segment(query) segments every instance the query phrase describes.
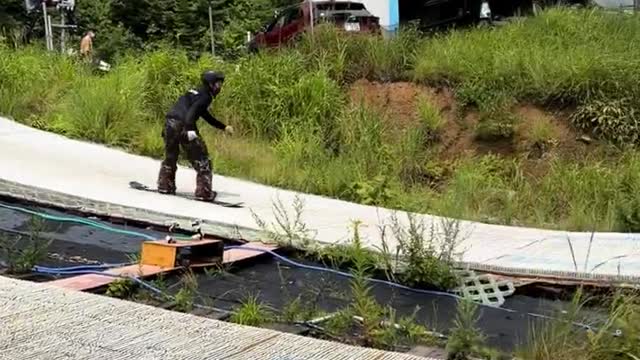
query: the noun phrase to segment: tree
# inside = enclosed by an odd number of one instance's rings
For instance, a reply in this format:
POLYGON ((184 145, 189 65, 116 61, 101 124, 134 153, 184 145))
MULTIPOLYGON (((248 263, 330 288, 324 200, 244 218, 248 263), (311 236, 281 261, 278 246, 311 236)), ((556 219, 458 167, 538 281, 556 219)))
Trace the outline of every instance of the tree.
MULTIPOLYGON (((78 37, 88 30, 94 30, 96 34, 95 50, 106 59, 129 49, 140 49, 161 42, 167 43, 196 53, 207 52, 210 46, 209 31, 209 5, 213 11, 213 24, 216 47, 220 54, 230 56, 238 55, 244 44, 247 31, 255 32, 271 18, 275 9, 298 2, 301 0, 83 0, 77 2, 74 18, 78 27, 78 37)), ((24 28, 29 25, 29 29, 40 27, 37 36, 42 37, 44 33, 37 20, 40 14, 31 15, 25 13, 23 0, 1 0, 0 5, 0 30, 5 29, 24 28)))

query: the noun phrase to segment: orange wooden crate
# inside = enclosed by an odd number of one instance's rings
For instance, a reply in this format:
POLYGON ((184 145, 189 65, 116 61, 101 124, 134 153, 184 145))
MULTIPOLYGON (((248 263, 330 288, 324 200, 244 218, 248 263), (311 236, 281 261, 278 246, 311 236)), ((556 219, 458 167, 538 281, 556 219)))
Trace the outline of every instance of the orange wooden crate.
POLYGON ((189 266, 208 265, 222 262, 223 250, 223 243, 219 240, 192 240, 188 241, 179 241, 171 243, 164 241, 147 241, 142 244, 141 264, 148 265, 157 266, 168 269, 173 269, 180 266, 181 260, 189 260, 189 266))

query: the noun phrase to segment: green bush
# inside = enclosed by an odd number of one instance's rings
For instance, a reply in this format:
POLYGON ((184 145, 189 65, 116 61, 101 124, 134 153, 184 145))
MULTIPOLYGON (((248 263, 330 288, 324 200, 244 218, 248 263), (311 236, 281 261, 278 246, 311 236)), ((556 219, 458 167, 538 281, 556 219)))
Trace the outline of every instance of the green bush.
POLYGON ((635 106, 630 99, 617 99, 615 100, 593 100, 585 104, 580 106, 572 116, 572 122, 578 128, 590 131, 594 134, 603 138, 622 145, 629 144, 637 144, 640 139, 640 119, 635 106))
POLYGON ((438 225, 434 224, 429 228, 421 221, 417 220, 413 215, 408 215, 408 226, 404 226, 395 216, 392 220, 392 231, 399 243, 398 249, 399 253, 407 263, 406 269, 400 274, 402 282, 411 286, 434 286, 441 289, 448 290, 458 286, 458 279, 453 270, 453 264, 455 255, 454 251, 458 243, 462 240, 459 235, 459 225, 456 221, 442 220, 438 225))
POLYGON ((637 154, 631 153, 623 158, 616 167, 618 171, 615 173, 618 175, 617 188, 615 194, 617 198, 615 209, 616 226, 617 230, 625 232, 640 232, 640 159, 637 154))
POLYGON ((512 139, 515 133, 515 125, 517 124, 518 120, 509 110, 507 106, 497 106, 491 108, 488 110, 481 112, 479 121, 475 129, 476 138, 483 141, 496 141, 512 139))
POLYGON ((23 121, 30 121, 34 118, 45 113, 51 105, 55 104, 60 98, 72 85, 76 78, 86 74, 71 59, 46 53, 34 48, 26 48, 17 50, 9 49, 0 49, 0 105, 0 113, 10 115, 23 121))

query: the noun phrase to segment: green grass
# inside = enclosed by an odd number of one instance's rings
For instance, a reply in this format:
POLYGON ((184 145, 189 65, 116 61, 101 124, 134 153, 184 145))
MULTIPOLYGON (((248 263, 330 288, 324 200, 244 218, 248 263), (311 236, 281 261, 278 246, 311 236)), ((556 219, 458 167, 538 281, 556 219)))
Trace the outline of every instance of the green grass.
POLYGON ((582 291, 577 291, 570 308, 558 315, 558 319, 532 328, 531 335, 527 343, 517 350, 518 358, 525 360, 552 359, 564 360, 577 359, 593 360, 626 359, 634 360, 640 358, 640 333, 637 296, 631 295, 614 294, 611 301, 607 319, 597 323, 589 330, 582 329, 572 325, 573 322, 579 321, 579 312, 587 303, 582 291))
POLYGON ((524 136, 525 145, 529 147, 535 146, 542 150, 547 150, 558 144, 558 134, 549 119, 545 118, 540 118, 535 120, 528 130, 528 131, 524 136))
POLYGON ((415 79, 428 82, 441 81, 456 83, 468 102, 479 104, 506 94, 514 98, 549 102, 578 103, 604 94, 618 98, 638 94, 640 87, 638 67, 640 50, 633 45, 640 36, 640 17, 592 10, 553 9, 537 17, 527 19, 501 28, 454 32, 425 43, 419 53, 414 75, 415 79))
POLYGON ((421 126, 422 133, 419 134, 425 141, 430 143, 438 140, 445 124, 445 121, 440 112, 429 99, 423 96, 418 101, 417 111, 421 126))
POLYGON ((256 296, 250 296, 236 309, 233 312, 231 316, 230 321, 238 324, 252 326, 259 326, 271 320, 272 315, 265 305, 260 302, 256 296))
POLYGON ((106 290, 105 294, 106 296, 115 297, 123 299, 129 298, 130 296, 134 295, 137 289, 136 283, 132 279, 128 278, 120 278, 110 283, 106 290))
POLYGON ((485 339, 477 325, 479 319, 476 315, 478 305, 470 300, 463 299, 458 300, 456 316, 454 320, 454 326, 451 330, 447 344, 448 360, 465 360, 476 354, 483 343, 485 339))
POLYGON ((38 218, 32 217, 28 224, 29 231, 27 235, 19 235, 15 237, 8 235, 5 233, 0 234, 0 259, 5 260, 7 267, 7 272, 13 274, 29 273, 34 266, 47 257, 49 246, 53 240, 41 238, 41 234, 45 224, 38 218))
POLYGON ((182 286, 178 291, 173 298, 175 305, 174 310, 182 312, 189 312, 193 309, 195 301, 195 297, 197 293, 198 283, 196 275, 190 270, 182 274, 181 280, 182 286))
MULTIPOLYGON (((17 49, 0 46, 0 112, 32 126, 125 149, 156 158, 163 156, 161 133, 164 114, 178 95, 198 83, 199 72, 210 67, 225 71, 228 80, 212 112, 238 130, 234 138, 202 126, 217 173, 245 178, 271 185, 368 204, 412 211, 449 215, 471 220, 574 230, 640 230, 640 215, 635 211, 640 178, 634 175, 640 160, 636 150, 593 151, 576 162, 572 153, 551 155, 544 171, 531 176, 526 170, 528 162, 519 156, 478 155, 471 157, 439 158, 448 124, 439 108, 424 96, 415 109, 419 119, 397 132, 396 121, 364 104, 348 101, 349 83, 360 78, 381 81, 413 80, 420 83, 446 85, 453 89, 459 102, 480 115, 476 136, 491 144, 497 139, 515 140, 522 121, 509 111, 514 101, 550 105, 564 104, 575 110, 573 124, 609 142, 636 143, 636 112, 640 90, 640 50, 631 45, 640 40, 640 17, 556 8, 537 17, 494 29, 459 30, 423 39, 412 29, 403 30, 398 38, 389 41, 365 36, 344 36, 331 29, 318 29, 314 38, 306 37, 298 46, 227 62, 205 57, 192 61, 180 50, 162 48, 137 57, 127 56, 119 59, 109 74, 96 74, 69 59, 33 47, 17 49)), ((526 141, 545 144, 555 141, 553 130, 544 124, 532 125, 526 141)))

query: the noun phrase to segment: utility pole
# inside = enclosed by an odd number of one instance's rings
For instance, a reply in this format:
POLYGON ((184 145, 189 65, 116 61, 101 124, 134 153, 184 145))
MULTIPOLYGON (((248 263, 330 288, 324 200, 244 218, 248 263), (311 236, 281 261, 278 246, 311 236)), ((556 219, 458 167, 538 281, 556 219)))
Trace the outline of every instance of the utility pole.
POLYGON ((310 11, 310 22, 312 36, 314 33, 314 6, 313 1, 309 0, 308 3, 309 3, 310 11))
POLYGON ((60 41, 61 45, 61 53, 65 53, 66 23, 66 19, 65 12, 63 9, 61 12, 60 10, 61 16, 61 37, 60 41))
POLYGON ((213 24, 212 7, 210 2, 209 4, 209 20, 210 30, 211 44, 211 48, 212 56, 215 56, 215 48, 214 35, 213 24))
POLYGON ((45 2, 42 2, 43 17, 44 23, 45 35, 45 39, 47 50, 50 51, 52 50, 51 39, 52 35, 51 37, 50 18, 47 12, 47 6, 45 2))
POLYGON ((53 37, 52 23, 52 19, 51 15, 47 15, 48 29, 49 34, 48 45, 49 50, 52 51, 54 50, 53 37))

